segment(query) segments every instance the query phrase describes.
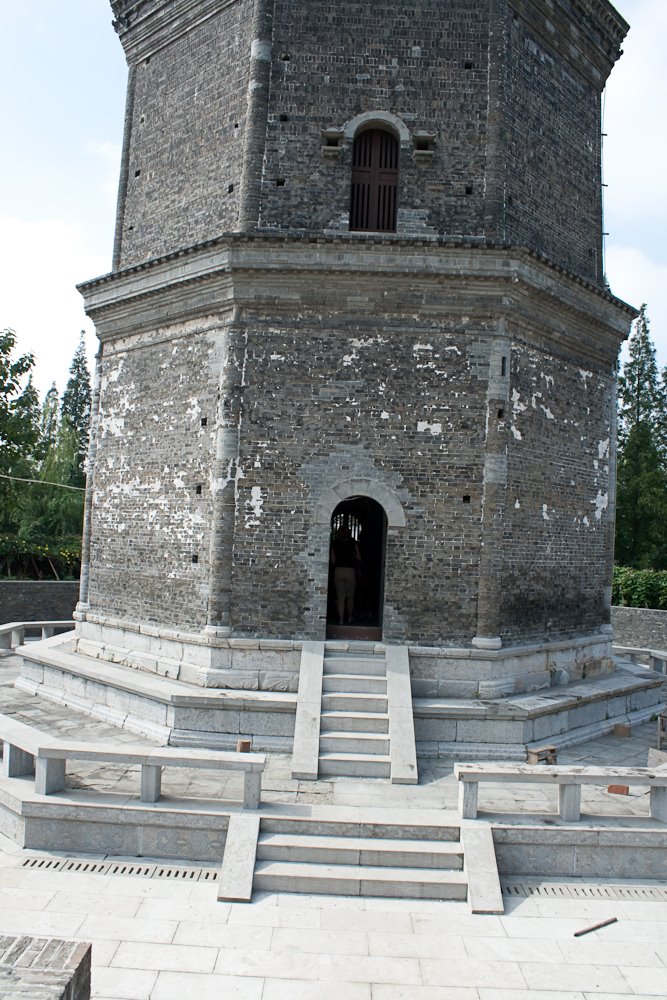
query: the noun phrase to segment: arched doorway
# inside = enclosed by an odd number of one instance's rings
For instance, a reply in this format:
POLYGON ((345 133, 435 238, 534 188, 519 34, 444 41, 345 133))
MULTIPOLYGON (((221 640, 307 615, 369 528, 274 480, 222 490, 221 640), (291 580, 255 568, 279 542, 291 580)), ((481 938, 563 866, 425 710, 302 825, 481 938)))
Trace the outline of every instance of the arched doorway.
POLYGON ((383 507, 369 496, 352 496, 337 505, 331 517, 330 526, 330 556, 327 613, 327 638, 338 638, 380 640, 382 636, 382 625, 387 517, 383 507), (331 559, 331 548, 338 532, 346 526, 360 556, 360 561, 355 560, 356 580, 354 589, 352 621, 348 621, 348 601, 344 607, 345 624, 339 624, 339 607, 334 579, 335 566, 331 559))

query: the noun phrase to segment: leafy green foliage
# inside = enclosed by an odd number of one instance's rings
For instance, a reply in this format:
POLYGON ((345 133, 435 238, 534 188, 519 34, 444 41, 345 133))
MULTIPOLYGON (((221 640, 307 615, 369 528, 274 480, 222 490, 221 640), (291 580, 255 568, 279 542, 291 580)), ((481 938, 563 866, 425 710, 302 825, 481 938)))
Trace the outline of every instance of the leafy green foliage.
POLYGON ((613 605, 650 608, 662 610, 667 610, 667 571, 637 570, 623 566, 614 566, 612 601, 613 605))
POLYGON ((74 578, 79 572, 85 477, 85 457, 89 426, 90 382, 81 341, 73 360, 67 389, 61 403, 55 384, 47 391, 42 407, 29 377, 34 360, 29 354, 12 361, 15 336, 11 330, 0 334, 0 472, 10 478, 0 478, 0 575, 24 578, 74 578))
POLYGON ((0 535, 0 577, 24 579, 77 579, 80 573, 81 541, 79 536, 64 538, 55 543, 40 543, 8 535, 0 535))
POLYGON ((0 332, 0 475, 0 532, 16 528, 16 503, 21 494, 20 484, 13 479, 3 477, 28 477, 32 469, 32 454, 39 436, 38 422, 39 406, 38 395, 29 376, 35 361, 31 354, 24 354, 17 358, 13 357, 16 340, 14 331, 7 329, 0 332))

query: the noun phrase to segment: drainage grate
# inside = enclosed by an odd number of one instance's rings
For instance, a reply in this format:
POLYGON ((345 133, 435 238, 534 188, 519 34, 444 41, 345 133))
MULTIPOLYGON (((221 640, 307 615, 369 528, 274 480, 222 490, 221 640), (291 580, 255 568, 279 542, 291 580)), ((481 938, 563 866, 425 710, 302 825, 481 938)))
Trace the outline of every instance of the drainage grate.
POLYGON ((501 888, 503 895, 517 897, 529 897, 533 896, 557 898, 582 899, 581 898, 650 901, 667 901, 667 887, 637 884, 629 885, 614 885, 567 882, 563 883, 505 879, 501 879, 501 888))
POLYGON ((218 881, 218 868, 190 867, 162 864, 116 861, 90 861, 78 858, 65 858, 27 857, 22 860, 22 867, 37 870, 65 871, 92 874, 101 874, 187 881, 218 881))

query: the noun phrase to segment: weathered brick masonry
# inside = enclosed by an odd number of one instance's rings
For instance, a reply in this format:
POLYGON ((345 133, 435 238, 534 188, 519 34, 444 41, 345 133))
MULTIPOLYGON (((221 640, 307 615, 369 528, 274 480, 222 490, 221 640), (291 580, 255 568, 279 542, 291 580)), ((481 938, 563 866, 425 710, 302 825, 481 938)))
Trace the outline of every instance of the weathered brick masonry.
POLYGON ((337 502, 356 495, 374 498, 388 515, 381 628, 385 640, 470 650, 591 636, 599 662, 609 624, 614 475, 614 364, 634 311, 606 292, 602 279, 599 96, 627 27, 606 0, 430 0, 320 3, 308 0, 114 0, 111 7, 131 67, 114 273, 81 287, 101 340, 91 482, 90 544, 80 608, 80 635, 124 636, 144 621, 210 649, 225 638, 322 639, 326 635, 330 524, 337 502), (385 129, 400 143, 396 232, 349 232, 352 142, 364 128, 385 129))

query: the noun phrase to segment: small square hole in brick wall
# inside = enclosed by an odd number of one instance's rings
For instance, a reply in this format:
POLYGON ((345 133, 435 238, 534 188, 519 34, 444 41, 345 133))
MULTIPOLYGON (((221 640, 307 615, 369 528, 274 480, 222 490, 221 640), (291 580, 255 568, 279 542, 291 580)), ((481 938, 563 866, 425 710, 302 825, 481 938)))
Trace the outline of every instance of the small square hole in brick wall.
POLYGON ((288 122, 289 120, 289 115, 285 113, 281 113, 278 119, 282 122, 288 122))
POLYGON ((276 181, 276 185, 277 187, 281 187, 285 186, 285 178, 277 178, 276 181))
POLYGON ((234 184, 229 184, 228 187, 228 193, 230 193, 231 194, 234 190, 234 184))
POLYGON ((506 376, 507 372, 507 359, 504 355, 501 360, 501 376, 506 376))
POLYGON ((502 408, 498 410, 498 419, 503 419, 504 417, 504 408, 503 410, 502 408))
POLYGON ((139 168, 135 170, 134 175, 136 177, 140 176, 141 172, 141 169, 139 168))
POLYGON ((468 70, 472 70, 474 68, 473 63, 472 61, 465 61, 464 64, 464 69, 468 70))
POLYGON ((469 504, 471 501, 471 495, 463 495, 462 499, 464 504, 469 504))
POLYGON ((193 554, 191 558, 193 564, 197 564, 198 562, 198 556, 197 554, 193 554))
POLYGON ((202 417, 201 420, 201 425, 202 427, 206 427, 207 425, 207 417, 202 417))
POLYGON ((465 190, 466 195, 472 195, 473 191, 473 187, 471 184, 467 184, 469 185, 466 185, 465 190))
POLYGON ((286 61, 284 62, 290 61, 290 54, 286 52, 283 52, 280 57, 282 61, 286 61))
POLYGON ((234 123, 234 128, 237 129, 239 128, 239 123, 237 122, 234 123))
POLYGON ((201 484, 197 484, 195 488, 196 495, 201 495, 202 493, 202 486, 201 484))

